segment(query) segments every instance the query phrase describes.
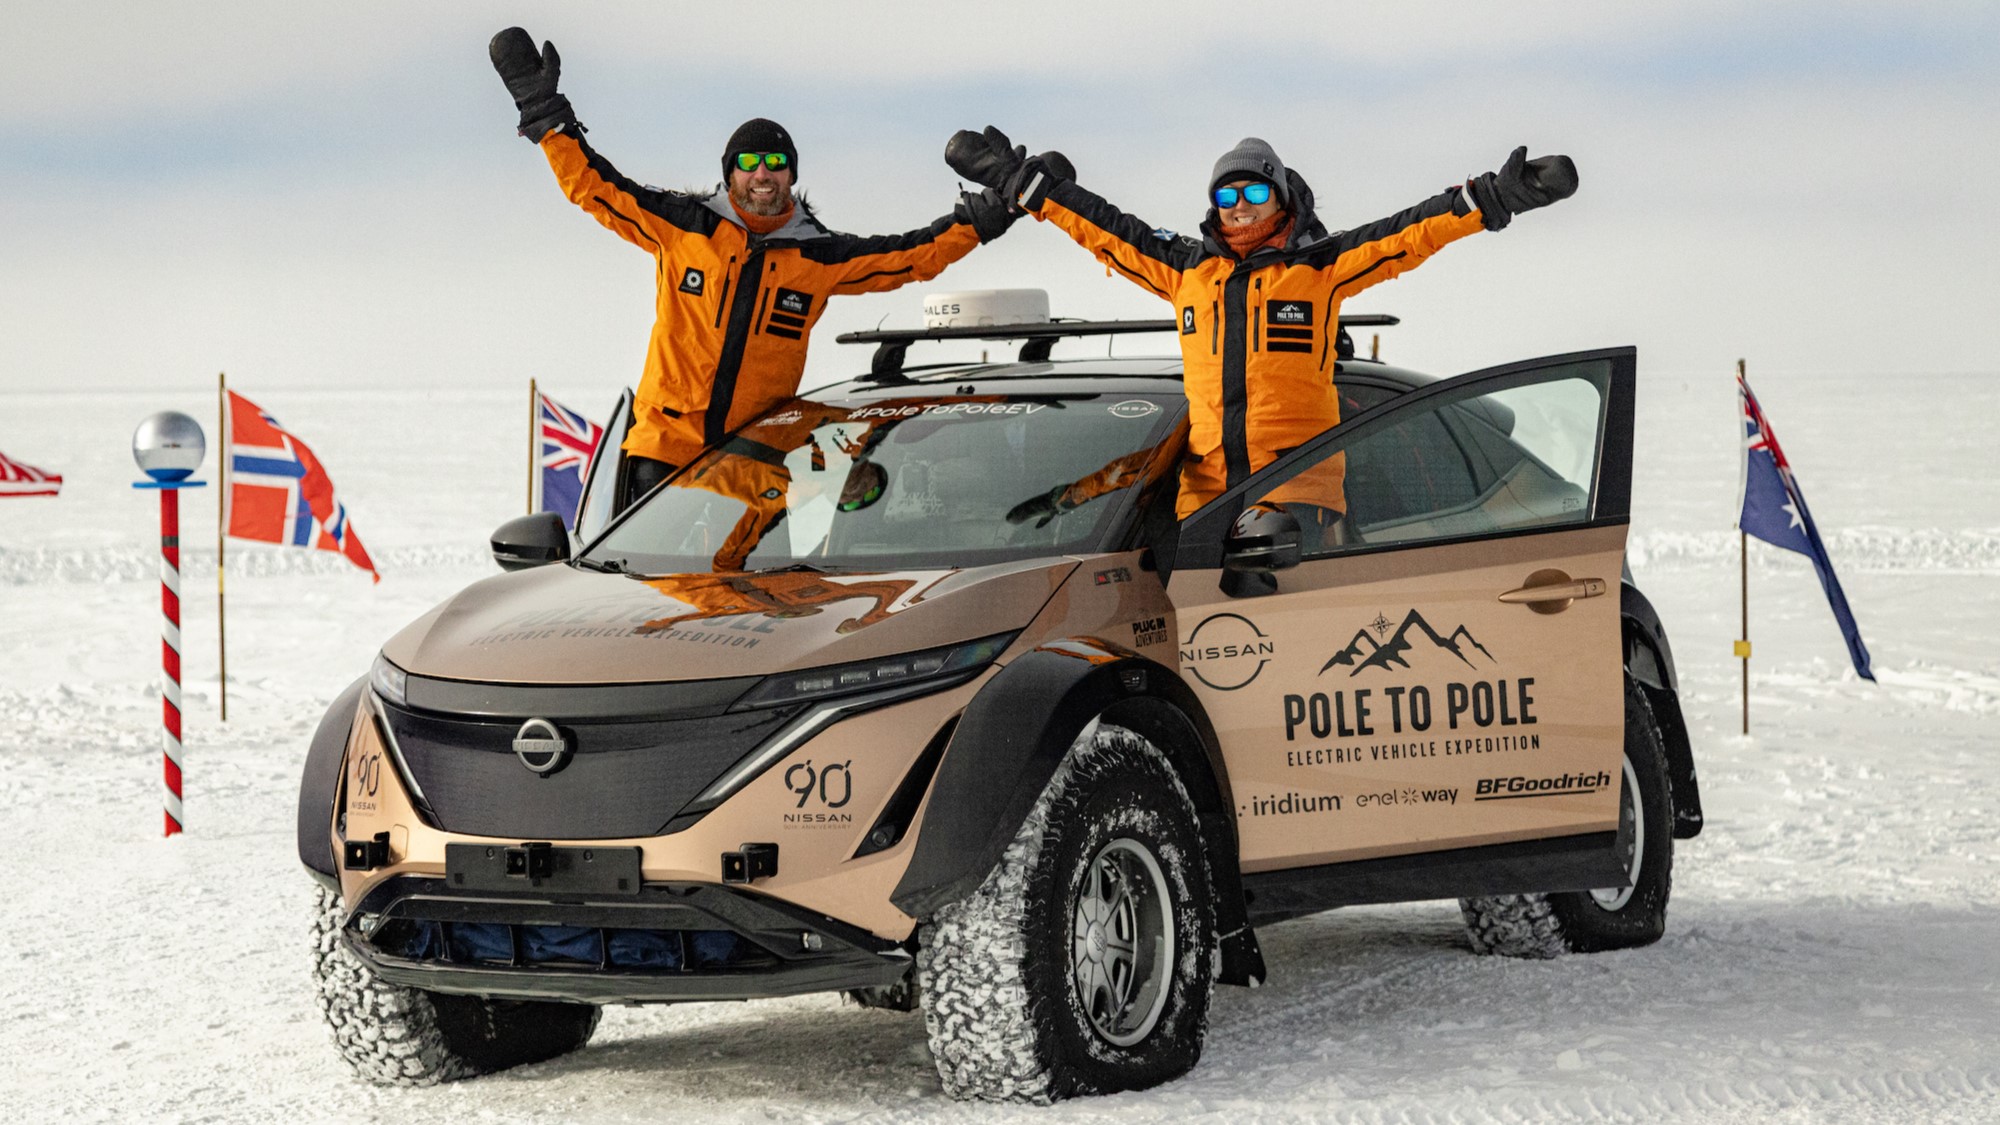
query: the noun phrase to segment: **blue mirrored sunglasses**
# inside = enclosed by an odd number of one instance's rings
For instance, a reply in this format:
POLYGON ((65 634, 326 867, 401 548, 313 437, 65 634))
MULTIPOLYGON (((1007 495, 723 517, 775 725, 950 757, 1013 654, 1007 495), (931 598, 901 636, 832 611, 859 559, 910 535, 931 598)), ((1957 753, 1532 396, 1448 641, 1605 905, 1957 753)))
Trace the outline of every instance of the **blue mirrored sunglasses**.
POLYGON ((1237 206, 1239 196, 1251 205, 1261 205, 1269 201, 1272 195, 1273 185, 1267 182, 1254 182, 1240 188, 1232 186, 1214 188, 1213 199, 1218 208, 1227 209, 1237 206))

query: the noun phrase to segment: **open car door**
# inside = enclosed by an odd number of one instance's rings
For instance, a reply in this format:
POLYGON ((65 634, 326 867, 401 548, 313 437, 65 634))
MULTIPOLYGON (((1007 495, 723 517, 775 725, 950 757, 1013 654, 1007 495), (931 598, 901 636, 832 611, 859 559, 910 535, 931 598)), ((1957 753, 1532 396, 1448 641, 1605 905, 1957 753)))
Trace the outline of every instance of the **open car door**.
MULTIPOLYGON (((1476 890, 1446 873, 1486 859, 1531 868, 1538 880, 1514 889, 1556 890, 1605 885, 1603 863, 1618 829, 1624 712, 1619 593, 1629 513, 1635 351, 1624 348, 1536 359, 1445 380, 1366 411, 1293 451, 1184 521, 1169 590, 1177 612, 1181 673, 1209 712, 1228 768, 1244 871, 1327 875, 1360 860, 1405 856, 1397 895, 1350 891, 1346 900, 1451 896, 1476 890), (1299 565, 1258 574, 1225 570, 1238 520, 1301 524, 1299 565), (1563 852, 1585 856, 1570 868, 1575 887, 1546 885, 1563 852), (1434 873, 1437 895, 1412 894, 1407 875, 1434 873)), ((1234 562, 1251 563, 1239 535, 1234 562)))
POLYGON ((586 468, 582 495, 579 502, 575 522, 571 529, 573 554, 580 545, 590 542, 604 529, 617 511, 616 494, 623 458, 622 442, 634 423, 634 392, 628 388, 622 391, 614 410, 607 419, 603 435, 586 468))

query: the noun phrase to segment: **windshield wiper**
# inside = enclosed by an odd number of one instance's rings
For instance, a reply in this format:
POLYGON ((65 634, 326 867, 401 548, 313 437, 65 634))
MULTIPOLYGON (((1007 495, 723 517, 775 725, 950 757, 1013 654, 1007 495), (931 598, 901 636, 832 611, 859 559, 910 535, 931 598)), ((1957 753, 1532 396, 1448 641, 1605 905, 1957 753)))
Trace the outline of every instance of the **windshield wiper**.
POLYGON ((596 559, 588 557, 580 557, 574 560, 576 566, 601 573, 630 574, 627 565, 627 560, 622 558, 602 559, 596 559))

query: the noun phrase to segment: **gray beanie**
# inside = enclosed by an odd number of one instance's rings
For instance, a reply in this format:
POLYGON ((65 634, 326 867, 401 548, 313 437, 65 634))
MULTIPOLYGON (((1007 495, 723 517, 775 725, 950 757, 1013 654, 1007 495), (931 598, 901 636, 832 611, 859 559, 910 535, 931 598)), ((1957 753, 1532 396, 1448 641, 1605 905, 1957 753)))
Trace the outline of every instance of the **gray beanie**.
POLYGON ((1210 190, 1230 181, 1244 179, 1260 179, 1270 182, 1274 187, 1281 202, 1289 206, 1290 201, 1285 166, 1270 145, 1260 138, 1246 137, 1216 162, 1211 177, 1210 190))

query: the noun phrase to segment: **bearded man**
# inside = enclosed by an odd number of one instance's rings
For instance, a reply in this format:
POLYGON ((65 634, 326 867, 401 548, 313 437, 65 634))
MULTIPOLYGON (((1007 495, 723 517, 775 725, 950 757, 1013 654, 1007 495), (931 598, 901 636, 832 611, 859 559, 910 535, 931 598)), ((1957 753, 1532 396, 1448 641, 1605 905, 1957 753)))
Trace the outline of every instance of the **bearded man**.
POLYGON ((738 128, 721 151, 722 183, 716 192, 693 194, 646 187, 622 175, 588 144, 567 97, 557 92, 561 61, 551 42, 537 52, 530 36, 519 27, 503 30, 490 41, 489 55, 520 111, 519 133, 541 147, 567 197, 605 226, 656 259, 656 318, 634 407, 634 424, 622 441, 627 468, 619 489, 621 508, 748 420, 795 393, 803 373, 810 333, 832 295, 883 291, 934 278, 948 265, 1006 231, 1015 217, 994 192, 962 193, 952 213, 904 234, 864 237, 830 231, 793 191, 798 175, 798 151, 789 133, 774 121, 755 117, 738 128))

